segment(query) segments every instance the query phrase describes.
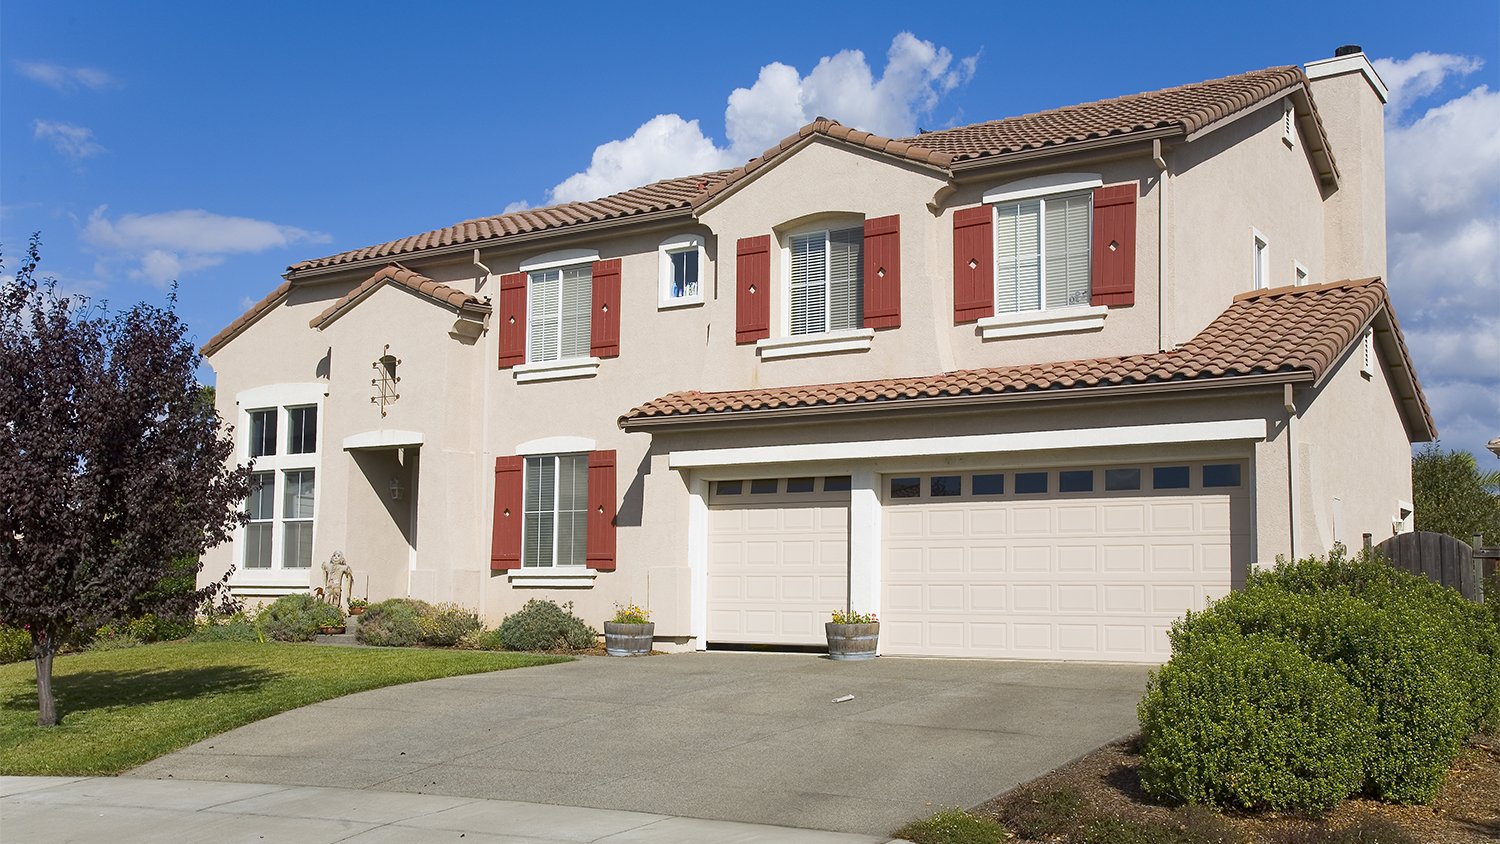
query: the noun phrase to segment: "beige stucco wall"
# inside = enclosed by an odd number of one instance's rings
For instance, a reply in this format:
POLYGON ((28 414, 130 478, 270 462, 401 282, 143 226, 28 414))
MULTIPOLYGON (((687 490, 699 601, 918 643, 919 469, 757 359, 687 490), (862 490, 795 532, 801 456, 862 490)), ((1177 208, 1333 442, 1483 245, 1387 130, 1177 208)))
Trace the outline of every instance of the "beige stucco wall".
POLYGON ((1281 138, 1282 100, 1275 100, 1235 122, 1169 150, 1166 157, 1170 171, 1169 219, 1174 222, 1169 244, 1169 337, 1171 345, 1181 345, 1230 305, 1234 295, 1253 288, 1253 229, 1261 232, 1268 240, 1271 287, 1293 284, 1295 260, 1308 267, 1312 282, 1330 281, 1325 260, 1322 191, 1300 135, 1295 147, 1288 147, 1281 138))
POLYGON ((1364 76, 1356 70, 1311 81, 1310 89, 1340 170, 1340 186, 1327 202, 1325 220, 1329 279, 1387 276, 1384 134, 1384 104, 1364 76))

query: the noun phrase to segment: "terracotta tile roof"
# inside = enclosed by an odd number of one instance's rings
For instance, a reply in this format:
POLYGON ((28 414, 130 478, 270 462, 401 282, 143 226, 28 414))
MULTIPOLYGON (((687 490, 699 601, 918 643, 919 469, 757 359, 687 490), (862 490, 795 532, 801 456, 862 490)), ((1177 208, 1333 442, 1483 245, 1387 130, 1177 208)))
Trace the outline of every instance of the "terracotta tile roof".
MULTIPOLYGON (((924 400, 1023 393, 1046 393, 1084 388, 1230 379, 1242 376, 1283 373, 1319 379, 1373 317, 1390 308, 1385 285, 1378 278, 1310 286, 1277 288, 1243 295, 1192 340, 1175 350, 1129 356, 946 372, 930 376, 720 392, 685 391, 669 394, 632 409, 619 419, 626 430, 654 419, 709 420, 724 414, 769 416, 799 408, 863 405, 919 406, 924 400)), ((1430 429, 1432 418, 1413 375, 1414 396, 1430 429)), ((1400 343, 1401 355, 1411 371, 1404 343, 1400 343)), ((1400 342, 1399 330, 1392 323, 1393 333, 1400 342)))
POLYGON ((1281 66, 1150 92, 1136 94, 923 134, 900 140, 912 145, 946 153, 956 162, 1092 139, 1156 129, 1175 129, 1187 134, 1307 81, 1301 67, 1281 66))
POLYGON ((215 335, 199 349, 203 356, 210 356, 288 296, 292 284, 288 281, 284 281, 268 295, 253 305, 244 313, 215 335))
POLYGON ((581 223, 609 220, 624 220, 644 213, 687 208, 690 200, 709 185, 723 178, 730 171, 716 171, 708 173, 660 181, 587 202, 574 202, 474 219, 421 234, 295 264, 289 268, 288 275, 293 276, 303 271, 417 252, 436 247, 467 244, 479 245, 486 241, 529 232, 563 228, 581 223))
POLYGON ((399 264, 393 263, 382 268, 310 321, 310 327, 322 330, 383 284, 388 283, 404 287, 420 295, 459 311, 490 312, 490 304, 473 295, 433 280, 410 270, 399 264))

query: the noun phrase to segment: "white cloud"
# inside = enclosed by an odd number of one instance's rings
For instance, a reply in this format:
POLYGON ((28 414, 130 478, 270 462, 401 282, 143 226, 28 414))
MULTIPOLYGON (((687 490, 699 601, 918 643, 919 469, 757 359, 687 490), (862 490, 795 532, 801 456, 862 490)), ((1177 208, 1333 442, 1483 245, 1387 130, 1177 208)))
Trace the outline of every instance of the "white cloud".
POLYGON ((776 61, 762 67, 750 88, 737 88, 729 95, 725 115, 725 147, 703 133, 698 121, 671 114, 657 115, 624 140, 612 141, 596 148, 590 167, 552 188, 550 200, 556 202, 590 199, 661 179, 735 166, 759 154, 816 117, 823 116, 876 134, 897 137, 916 133, 918 120, 933 113, 943 96, 974 76, 978 55, 955 60, 951 52, 904 31, 893 38, 882 74, 877 79, 863 52, 849 49, 824 58, 805 76, 791 66, 776 61))
POLYGON ((533 207, 527 200, 518 200, 508 203, 501 213, 508 214, 527 210, 533 207))
POLYGON ((49 62, 38 62, 18 61, 13 64, 23 76, 61 92, 70 92, 83 88, 95 91, 105 90, 119 85, 118 81, 106 71, 84 66, 67 66, 49 62))
POLYGON ((49 142, 60 154, 73 159, 80 159, 92 157, 106 151, 105 147, 98 143, 91 129, 66 123, 40 120, 34 120, 34 139, 49 142))
POLYGON ((149 214, 126 214, 112 220, 107 214, 107 206, 100 206, 92 212, 83 233, 86 242, 109 253, 111 257, 135 263, 129 275, 161 286, 185 274, 217 265, 230 255, 262 252, 303 243, 324 243, 330 240, 327 234, 250 218, 219 215, 197 208, 149 214))
POLYGON ((1493 329, 1500 321, 1500 94, 1482 85, 1454 92, 1455 83, 1482 67, 1479 59, 1423 52, 1402 60, 1380 59, 1374 63, 1391 90, 1386 129, 1388 242, 1392 297, 1445 446, 1485 455, 1484 443, 1500 431, 1500 337, 1493 329))

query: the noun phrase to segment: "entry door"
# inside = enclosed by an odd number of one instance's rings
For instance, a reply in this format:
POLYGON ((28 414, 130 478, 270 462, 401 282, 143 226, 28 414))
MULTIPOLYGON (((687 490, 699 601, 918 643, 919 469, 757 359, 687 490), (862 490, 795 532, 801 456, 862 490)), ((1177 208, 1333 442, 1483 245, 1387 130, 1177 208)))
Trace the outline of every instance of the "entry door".
POLYGON ((849 480, 846 476, 717 481, 710 496, 707 636, 708 642, 780 645, 825 645, 824 626, 832 610, 845 607, 848 587, 849 480))

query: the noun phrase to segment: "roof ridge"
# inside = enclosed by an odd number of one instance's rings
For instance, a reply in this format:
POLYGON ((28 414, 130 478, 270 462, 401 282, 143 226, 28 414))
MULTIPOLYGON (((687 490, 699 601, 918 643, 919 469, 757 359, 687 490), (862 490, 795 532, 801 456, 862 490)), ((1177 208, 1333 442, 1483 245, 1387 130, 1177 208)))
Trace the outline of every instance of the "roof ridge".
POLYGON ((1234 296, 1235 302, 1294 294, 1300 294, 1344 288, 1365 287, 1377 284, 1384 285, 1382 276, 1371 276, 1360 279, 1346 279, 1334 281, 1299 285, 1294 284, 1242 292, 1234 296))

